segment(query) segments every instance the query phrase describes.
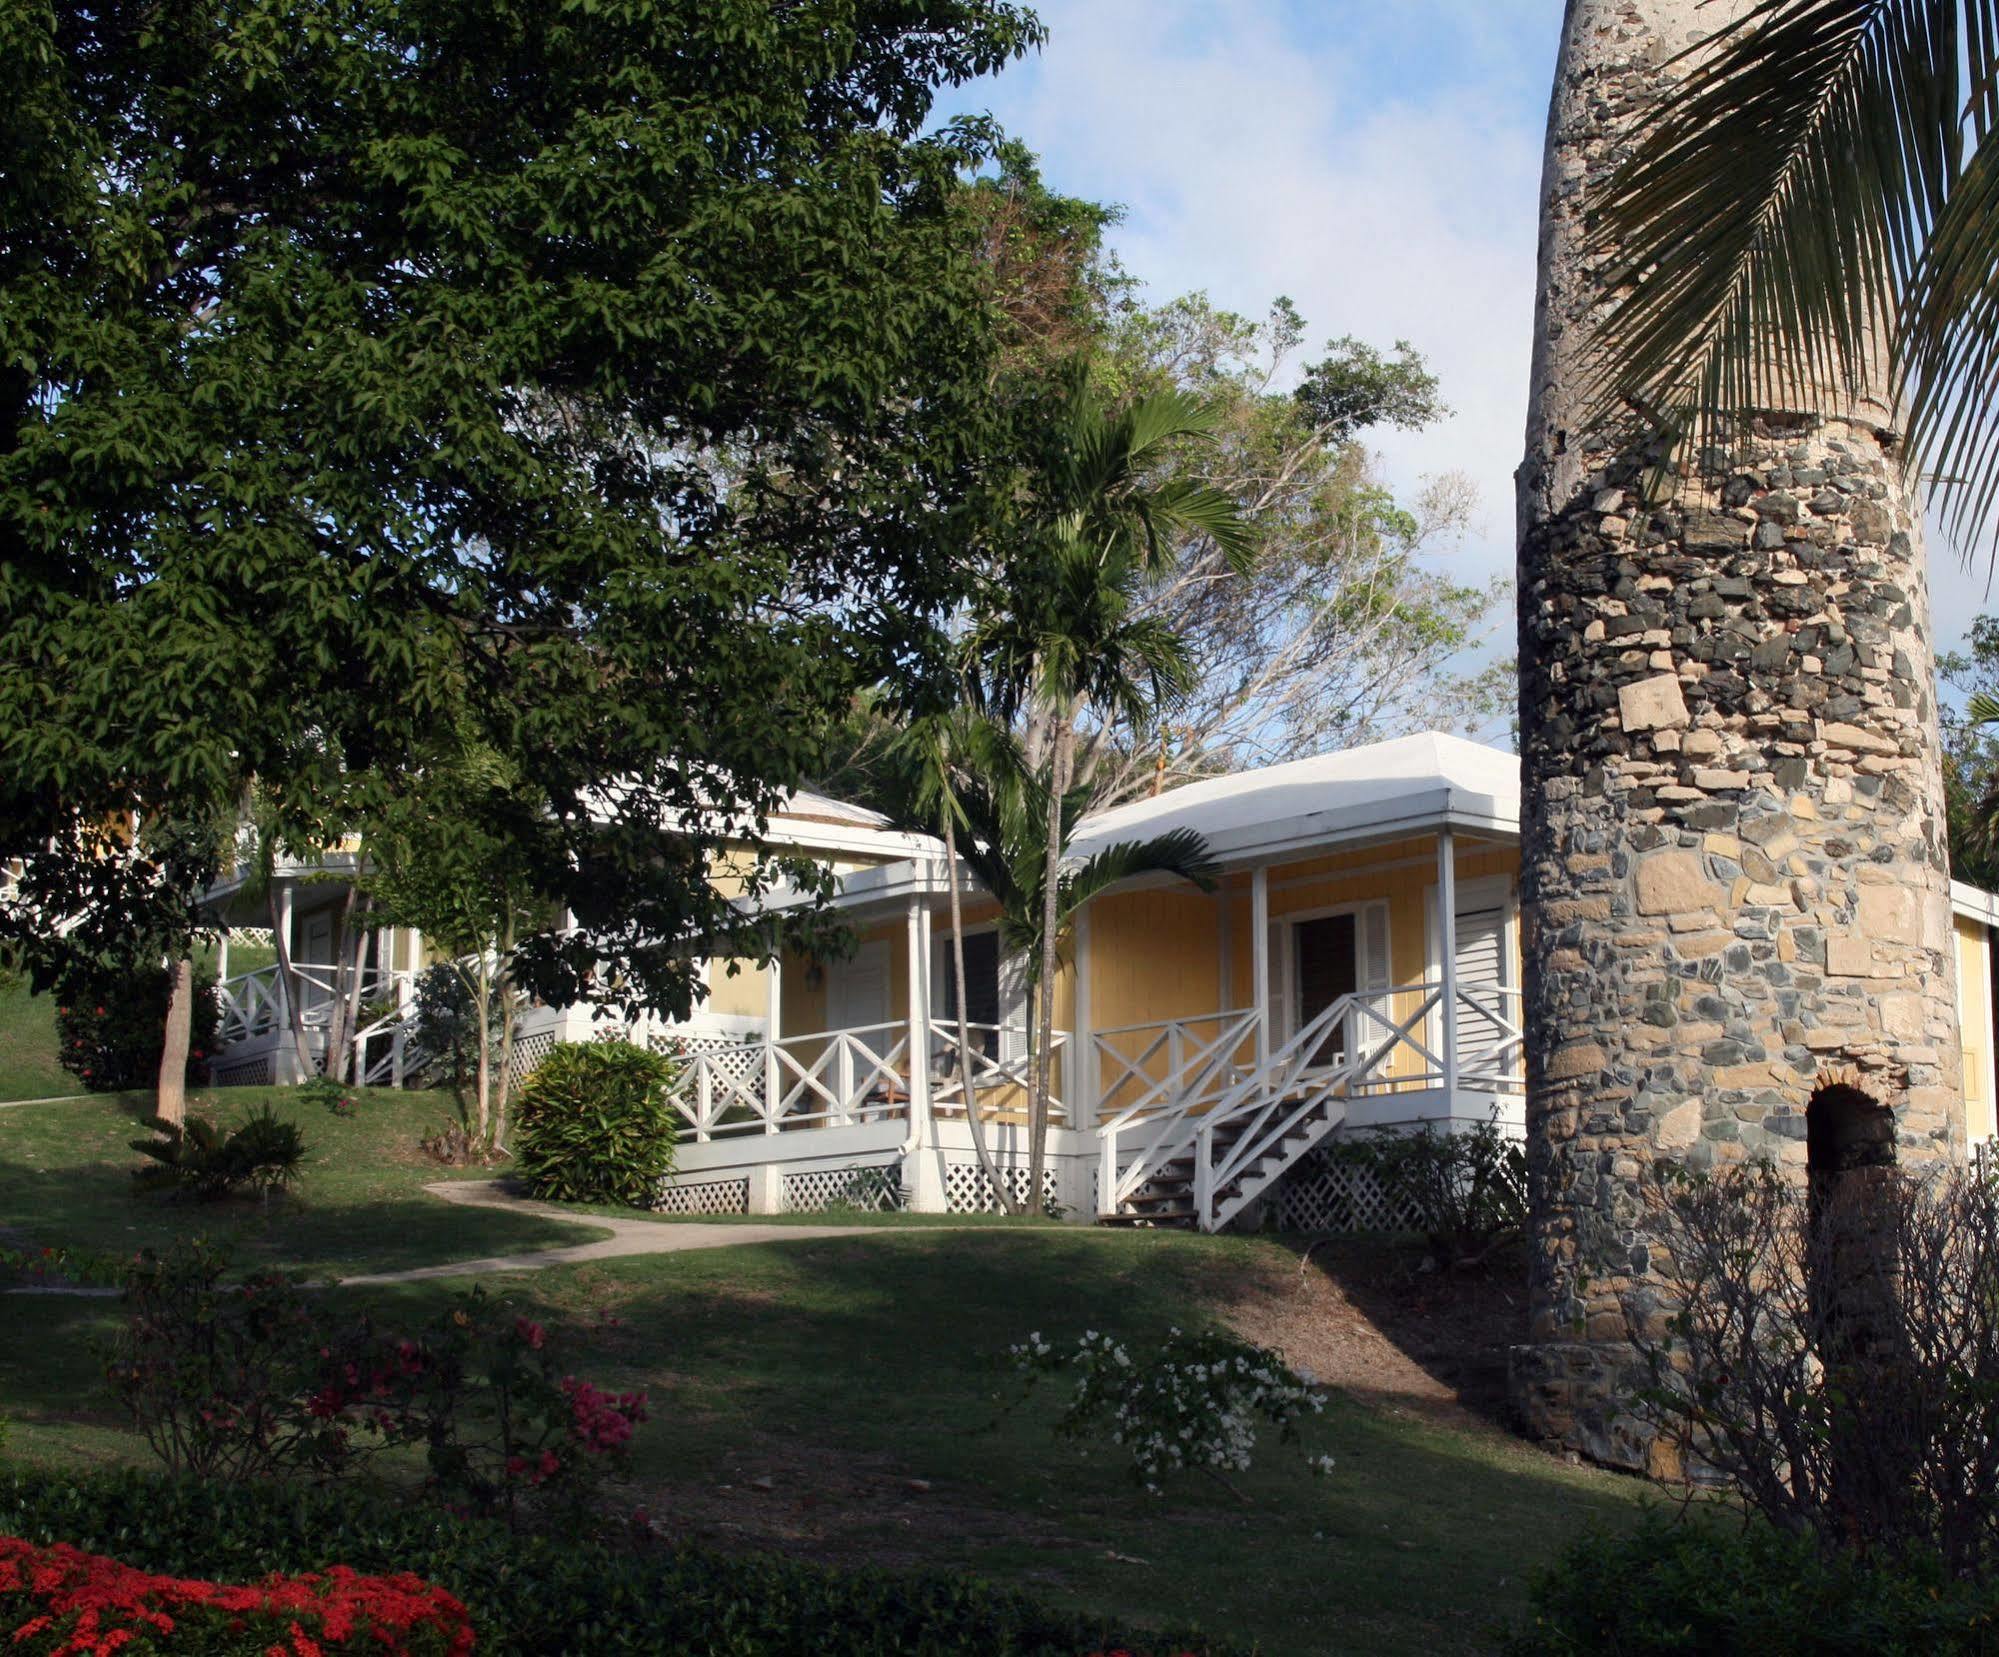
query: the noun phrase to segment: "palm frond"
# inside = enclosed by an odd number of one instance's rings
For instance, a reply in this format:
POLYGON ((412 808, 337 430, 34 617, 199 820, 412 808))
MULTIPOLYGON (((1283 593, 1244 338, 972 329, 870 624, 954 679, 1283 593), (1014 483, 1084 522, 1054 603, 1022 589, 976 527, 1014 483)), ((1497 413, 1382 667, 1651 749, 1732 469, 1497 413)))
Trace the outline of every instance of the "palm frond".
POLYGON ((1598 420, 1630 405, 1653 411, 1699 447, 1733 437, 1756 410, 1812 409, 1825 395, 1853 395, 1903 371, 1918 357, 1895 347, 1931 241, 1961 171, 1967 123, 1982 131, 1999 50, 1999 0, 1764 0, 1710 41, 1675 95, 1640 127, 1636 151, 1597 204, 1587 252, 1603 261, 1605 292, 1622 291, 1596 326, 1586 400, 1598 420), (1989 89, 1968 101, 1967 86, 1989 89))
POLYGON ((1987 692, 1977 692, 1968 699, 1965 710, 1966 723, 1973 727, 1991 727, 1999 724, 1999 698, 1987 692))
POLYGON ((1215 890, 1219 867, 1204 838, 1191 829, 1177 829, 1145 841, 1116 842, 1062 874, 1058 889, 1059 909, 1065 920, 1091 899, 1117 884, 1147 875, 1164 874, 1187 880, 1205 893, 1215 890))

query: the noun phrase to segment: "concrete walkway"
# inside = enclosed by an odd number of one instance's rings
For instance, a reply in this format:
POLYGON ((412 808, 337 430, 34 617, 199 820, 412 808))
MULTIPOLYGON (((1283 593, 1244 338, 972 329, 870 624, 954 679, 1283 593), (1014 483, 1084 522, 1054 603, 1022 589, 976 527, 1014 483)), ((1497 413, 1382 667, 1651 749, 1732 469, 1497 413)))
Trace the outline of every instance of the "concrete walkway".
POLYGON ((512 1195, 495 1180, 433 1182, 423 1189, 444 1201, 535 1216, 598 1229, 610 1234, 598 1241, 512 1255, 472 1259, 392 1272, 351 1276, 340 1279, 342 1286, 391 1284, 529 1270, 601 1260, 788 1241, 875 1234, 908 1229, 877 1225, 705 1224, 697 1222, 658 1222, 576 1212, 512 1195))

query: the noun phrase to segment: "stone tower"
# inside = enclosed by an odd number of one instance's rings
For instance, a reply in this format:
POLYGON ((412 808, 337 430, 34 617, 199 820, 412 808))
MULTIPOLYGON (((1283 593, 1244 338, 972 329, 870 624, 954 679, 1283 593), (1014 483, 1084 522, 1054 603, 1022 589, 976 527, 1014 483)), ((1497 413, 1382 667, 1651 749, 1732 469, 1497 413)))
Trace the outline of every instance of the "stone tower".
POLYGON ((1570 0, 1546 152, 1535 362, 1526 457, 1518 480, 1524 927, 1531 1196, 1532 1343, 1514 1354, 1515 1400, 1530 1428, 1614 1464, 1644 1466, 1651 1448, 1623 1407, 1640 1382, 1626 1319, 1653 1315, 1646 1191, 1662 1158, 1703 1166, 1762 1156, 1803 1172, 1837 1103, 1858 1098, 1893 1126, 1894 1154, 1903 1164, 1947 1157, 1963 1142, 1954 968, 1931 636, 1919 518, 1892 464, 1892 418, 1884 403, 1825 399, 1763 418, 1751 453, 1713 475, 1690 477, 1667 506, 1644 503, 1645 460, 1588 442, 1575 403, 1581 322, 1602 299, 1581 249, 1583 214, 1616 165, 1630 121, 1667 91, 1668 61, 1749 0, 1570 0))

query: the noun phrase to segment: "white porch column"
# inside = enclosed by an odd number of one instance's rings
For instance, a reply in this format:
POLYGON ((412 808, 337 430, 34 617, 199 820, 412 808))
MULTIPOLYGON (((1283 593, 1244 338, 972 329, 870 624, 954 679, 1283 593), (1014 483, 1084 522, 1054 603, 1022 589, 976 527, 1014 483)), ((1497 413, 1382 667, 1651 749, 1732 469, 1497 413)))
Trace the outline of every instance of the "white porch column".
POLYGON ((229 977, 230 928, 224 923, 219 933, 216 977, 218 985, 225 984, 229 977))
POLYGON ((1229 1011, 1235 1008, 1235 992, 1233 958, 1234 928, 1231 896, 1225 884, 1218 889, 1217 900, 1219 905, 1217 934, 1218 942, 1218 1011, 1229 1011))
POLYGON ((911 897, 907 913, 907 987, 909 1130, 905 1143, 905 1204, 915 1212, 944 1212, 947 1206, 942 1151, 932 1122, 930 1090, 931 1039, 929 1007, 929 912, 921 897, 911 897))
POLYGON ((1448 1110, 1455 1115, 1458 1077, 1456 1032, 1457 1014, 1455 845, 1453 831, 1447 825, 1439 832, 1437 847, 1438 873, 1438 932, 1441 954, 1441 1019, 1440 1046, 1448 1110))
MULTIPOLYGON (((273 972, 276 1000, 277 1045, 274 1050, 272 1078, 278 1085, 295 1084, 304 1079, 298 1074, 297 1042, 293 1038, 291 1026, 291 1008, 295 987, 289 975, 280 968, 273 972)), ((294 889, 289 881, 279 884, 277 930, 282 936, 285 948, 283 959, 295 961, 297 945, 293 921, 294 909, 294 889)))
POLYGON ((1092 1129, 1097 1124, 1099 1069, 1095 1047, 1091 984, 1093 966, 1092 943, 1092 906, 1086 903, 1077 914, 1074 936, 1074 959, 1073 1022, 1068 1059, 1068 1100, 1071 1111, 1071 1125, 1079 1129, 1092 1129))
POLYGON ((1256 1056, 1259 1066, 1268 1060, 1271 1050, 1271 1004, 1269 878, 1267 867, 1258 866, 1252 874, 1252 948, 1254 1005, 1257 1013, 1256 1032, 1256 1056))
POLYGON ((782 955, 774 939, 771 960, 765 965, 765 1035, 764 1058, 765 1098, 765 1133, 777 1133, 777 1115, 782 1089, 777 1047, 781 1032, 782 955))

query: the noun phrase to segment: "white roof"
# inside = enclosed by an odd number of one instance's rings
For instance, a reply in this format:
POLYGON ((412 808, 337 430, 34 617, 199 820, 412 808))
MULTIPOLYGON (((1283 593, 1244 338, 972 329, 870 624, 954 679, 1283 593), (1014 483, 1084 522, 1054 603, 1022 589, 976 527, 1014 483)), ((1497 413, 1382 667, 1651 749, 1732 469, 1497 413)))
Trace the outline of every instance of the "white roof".
POLYGON ((1089 816, 1079 828, 1072 852, 1085 857, 1109 844, 1186 828, 1201 834, 1220 861, 1263 858, 1310 843, 1382 837, 1434 828, 1443 823, 1507 834, 1518 833, 1520 791, 1519 760, 1513 753, 1441 733, 1423 733, 1339 752, 1213 778, 1089 816))

